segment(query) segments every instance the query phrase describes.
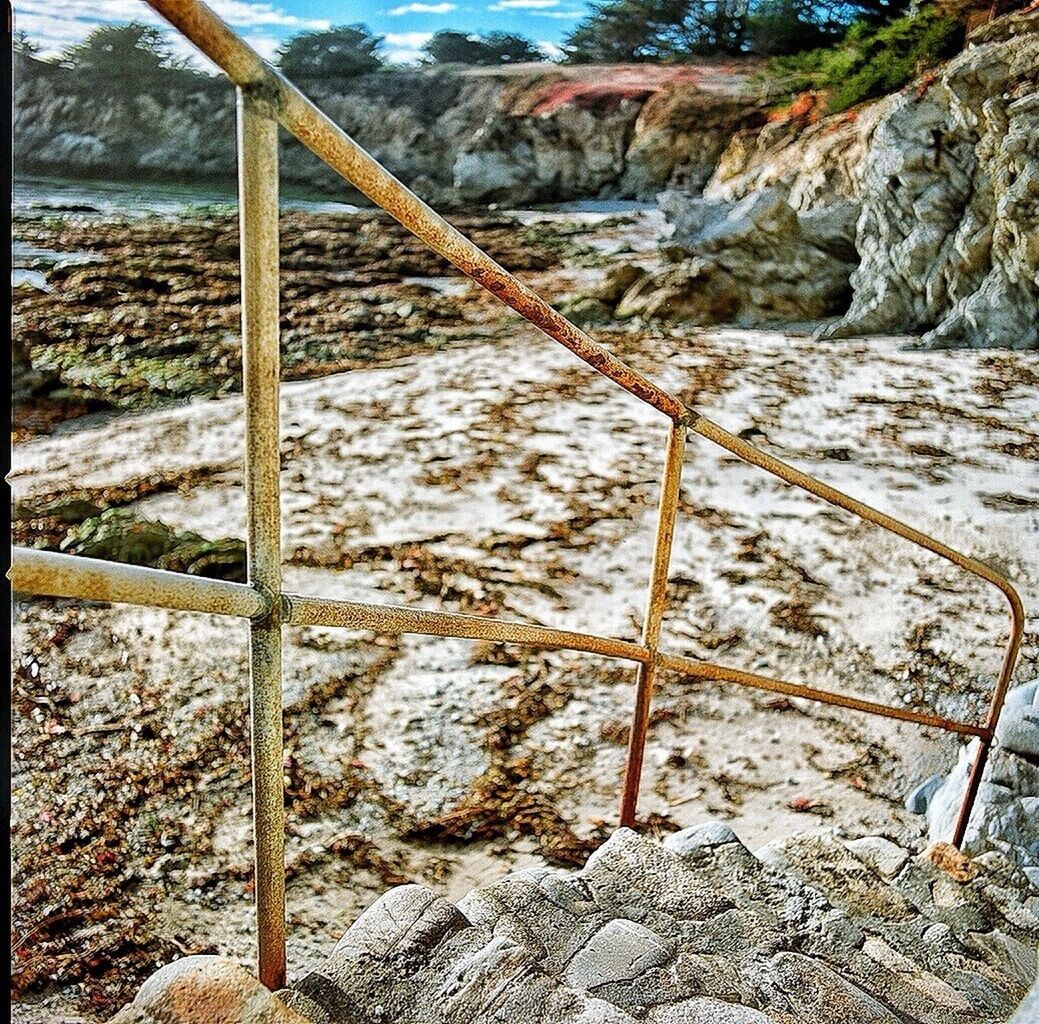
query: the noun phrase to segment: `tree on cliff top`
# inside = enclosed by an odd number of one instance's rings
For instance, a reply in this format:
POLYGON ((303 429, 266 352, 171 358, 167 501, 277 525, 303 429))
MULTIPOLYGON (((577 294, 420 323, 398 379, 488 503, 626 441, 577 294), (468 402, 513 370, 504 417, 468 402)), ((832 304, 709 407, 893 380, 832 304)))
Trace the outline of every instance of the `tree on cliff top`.
POLYGON ((132 80, 146 86, 158 78, 168 77, 170 72, 188 73, 184 61, 175 61, 165 37, 158 29, 136 22, 126 24, 101 26, 92 31, 83 42, 66 50, 60 62, 99 83, 132 80))
POLYGON ((372 34, 366 25, 356 24, 349 26, 340 26, 325 30, 300 33, 283 45, 278 52, 278 63, 282 71, 291 79, 313 79, 318 78, 339 79, 352 77, 377 70, 384 63, 379 53, 383 38, 372 34))
POLYGON ((457 63, 472 65, 494 65, 544 61, 546 56, 529 40, 522 36, 503 32, 494 32, 481 36, 450 30, 442 30, 434 34, 424 48, 429 61, 436 64, 457 63))
POLYGON ((695 54, 743 52, 746 34, 747 0, 604 0, 592 5, 591 13, 572 32, 563 46, 572 62, 678 61, 695 54))
POLYGON ((756 53, 769 54, 793 53, 839 39, 854 20, 874 25, 885 23, 907 9, 911 0, 599 0, 566 40, 564 48, 570 61, 611 63, 634 61, 680 62, 699 55, 756 53))

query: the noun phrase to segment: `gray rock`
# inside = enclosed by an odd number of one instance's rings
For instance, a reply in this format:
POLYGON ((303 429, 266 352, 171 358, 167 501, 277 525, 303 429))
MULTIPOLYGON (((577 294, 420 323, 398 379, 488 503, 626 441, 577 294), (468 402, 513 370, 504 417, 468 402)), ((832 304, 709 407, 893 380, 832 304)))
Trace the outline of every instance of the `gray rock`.
POLYGON ((462 912, 456 907, 421 885, 403 885, 390 890, 365 911, 342 937, 333 950, 332 957, 346 953, 364 953, 379 957, 386 957, 392 954, 412 955, 433 947, 445 937, 469 924, 462 912))
POLYGON ((1022 1002, 1008 1024, 1032 1024, 1039 1019, 1039 979, 1036 979, 1022 1002))
POLYGON ((856 261, 852 239, 852 218, 847 216, 844 203, 802 214, 795 210, 789 188, 778 185, 759 189, 735 200, 697 198, 669 192, 660 201, 675 229, 666 251, 672 264, 643 277, 627 292, 615 310, 618 317, 650 316, 701 324, 736 322, 744 325, 817 319, 842 310, 848 301, 848 280, 856 261))
POLYGON ((1014 687, 1007 692, 1003 708, 1007 710, 1032 705, 1039 706, 1039 678, 1024 684, 1014 687))
POLYGON ((699 997, 668 1006, 653 1008, 645 1019, 651 1024, 771 1024, 771 1018, 758 1010, 711 998, 699 997))
POLYGON ((839 975, 823 963, 795 953, 783 953, 774 958, 771 965, 774 985, 782 994, 798 1020, 810 1021, 814 1024, 846 1024, 853 1021, 857 1024, 896 1024, 898 1018, 876 999, 839 975))
MULTIPOLYGON (((1032 681, 1009 691, 996 731, 995 741, 987 762, 963 846, 964 851, 977 855, 990 851, 999 851, 1023 868, 1039 867, 1039 711, 1036 707, 1037 681, 1032 681)), ((978 748, 978 740, 961 749, 958 763, 931 797, 928 808, 929 835, 932 840, 948 840, 951 836, 967 782, 968 770, 978 748)))
POLYGON ((894 878, 908 861, 909 853, 891 841, 879 836, 870 836, 848 842, 847 847, 862 861, 867 864, 885 878, 894 878))
POLYGON ((680 855, 684 855, 703 849, 710 849, 730 843, 739 843, 738 837, 725 822, 707 821, 668 835, 663 841, 663 847, 680 855))
POLYGON ((991 32, 948 63, 927 90, 905 90, 875 130, 861 175, 862 213, 857 225, 856 246, 863 259, 851 279, 855 297, 844 318, 823 330, 823 337, 847 337, 870 333, 925 332, 920 344, 927 349, 959 346, 1039 348, 1039 244, 1032 229, 1039 186, 1039 100, 1034 77, 1039 61, 1039 15, 1034 13, 996 22, 991 32))
POLYGON ((996 731, 996 740, 1004 749, 1016 754, 1039 761, 1039 707, 1029 703, 1017 703, 1009 707, 1004 707, 996 731))
POLYGON ((910 813, 925 814, 934 794, 944 781, 944 776, 938 773, 930 776, 909 792, 904 801, 904 805, 910 813))
POLYGON ((573 957, 563 974, 563 979, 570 985, 591 991, 608 985, 630 982, 640 977, 650 969, 661 965, 671 959, 674 951, 673 946, 651 930, 633 922, 613 919, 600 929, 573 957))

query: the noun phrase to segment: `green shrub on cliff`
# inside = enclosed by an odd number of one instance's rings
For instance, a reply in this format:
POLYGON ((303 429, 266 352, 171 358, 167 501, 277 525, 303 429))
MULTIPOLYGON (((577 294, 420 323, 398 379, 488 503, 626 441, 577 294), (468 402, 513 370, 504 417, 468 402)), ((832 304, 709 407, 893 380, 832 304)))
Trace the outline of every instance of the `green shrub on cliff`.
POLYGON ((963 26, 957 19, 941 14, 930 6, 913 15, 901 17, 877 29, 861 21, 853 24, 841 42, 833 46, 773 60, 770 70, 788 78, 791 91, 795 93, 809 89, 824 90, 829 93, 828 111, 843 111, 856 104, 900 89, 926 70, 956 53, 962 44, 963 26))

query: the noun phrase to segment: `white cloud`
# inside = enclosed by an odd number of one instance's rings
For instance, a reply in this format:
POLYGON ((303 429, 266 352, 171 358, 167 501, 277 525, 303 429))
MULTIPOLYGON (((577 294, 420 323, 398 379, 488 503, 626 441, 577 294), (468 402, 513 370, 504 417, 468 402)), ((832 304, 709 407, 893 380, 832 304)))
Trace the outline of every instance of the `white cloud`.
POLYGON ((424 51, 420 49, 391 49, 386 51, 387 63, 398 65, 418 64, 426 55, 424 51))
MULTIPOLYGON (((41 46, 41 55, 48 57, 59 55, 68 48, 81 42, 95 29, 104 24, 136 21, 163 29, 174 54, 205 70, 215 70, 213 65, 186 39, 170 27, 165 20, 140 0, 62 0, 60 7, 51 0, 14 0, 14 28, 26 33, 41 46)), ((322 30, 330 27, 328 20, 301 18, 283 11, 276 4, 241 0, 209 0, 211 6, 218 15, 239 30, 260 29, 267 27, 322 30)), ((242 35, 263 57, 271 59, 279 44, 279 39, 262 31, 246 32, 242 35)))
POLYGON ((543 40, 537 42, 536 45, 550 60, 555 60, 560 59, 565 56, 565 51, 557 44, 551 41, 543 40))
POLYGON ((432 32, 411 31, 413 32, 391 33, 386 33, 384 37, 386 43, 392 46, 402 47, 410 49, 417 49, 423 47, 433 36, 432 32))
POLYGON ((390 16, 399 16, 411 13, 444 14, 453 11, 457 9, 457 5, 453 3, 426 3, 416 2, 402 5, 394 8, 389 11, 390 16))
POLYGON ((331 27, 330 22, 324 19, 308 19, 289 14, 269 3, 246 2, 246 0, 209 0, 209 5, 215 13, 230 24, 242 27, 251 27, 263 25, 275 25, 302 29, 325 30, 331 27))
POLYGON ((493 12, 514 12, 521 11, 531 16, 558 19, 572 19, 582 17, 585 12, 581 10, 570 9, 562 10, 549 10, 558 6, 560 0, 498 0, 500 1, 488 7, 487 10, 493 12))

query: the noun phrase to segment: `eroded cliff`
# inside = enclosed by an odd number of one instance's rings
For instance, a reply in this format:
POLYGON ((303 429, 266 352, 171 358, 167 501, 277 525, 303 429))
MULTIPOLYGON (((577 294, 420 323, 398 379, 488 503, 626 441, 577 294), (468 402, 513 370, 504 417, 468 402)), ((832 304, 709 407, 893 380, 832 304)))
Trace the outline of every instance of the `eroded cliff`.
POLYGON ((1036 348, 1039 336, 1039 9, 990 22, 972 34, 967 48, 937 72, 927 74, 898 94, 806 127, 794 117, 773 121, 761 130, 735 134, 701 196, 672 192, 663 202, 674 227, 667 266, 641 277, 618 301, 616 314, 653 316, 703 324, 734 321, 746 325, 840 317, 819 331, 824 338, 884 333, 920 333, 923 347, 958 346, 1036 348))
MULTIPOLYGON (((302 87, 336 121, 422 197, 446 206, 497 203, 513 206, 599 196, 648 199, 669 185, 702 188, 734 131, 763 122, 767 91, 755 77, 759 67, 755 61, 706 61, 684 66, 561 67, 542 63, 499 68, 394 69, 346 80, 301 82, 302 87)), ((199 76, 176 80, 174 89, 137 91, 137 83, 123 83, 101 92, 85 89, 75 72, 20 58, 16 66, 15 161, 20 172, 172 177, 231 177, 234 172, 234 96, 226 81, 199 76)), ((283 179, 342 191, 343 181, 295 142, 285 141, 282 156, 283 179)))

